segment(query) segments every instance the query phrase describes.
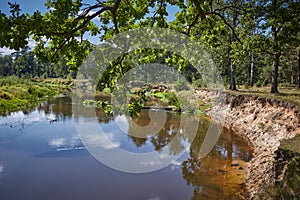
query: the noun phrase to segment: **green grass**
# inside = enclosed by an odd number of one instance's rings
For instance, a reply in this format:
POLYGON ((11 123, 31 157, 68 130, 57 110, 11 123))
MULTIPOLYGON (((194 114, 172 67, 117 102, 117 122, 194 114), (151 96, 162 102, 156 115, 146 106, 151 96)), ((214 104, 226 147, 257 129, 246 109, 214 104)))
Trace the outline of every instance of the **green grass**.
POLYGON ((45 79, 47 80, 38 79, 32 80, 28 79, 24 79, 13 76, 7 77, 0 78, 0 115, 5 115, 11 112, 21 110, 26 108, 31 107, 48 98, 55 96, 59 94, 61 89, 68 87, 67 82, 69 83, 69 80, 61 81, 63 80, 55 80, 51 79, 51 80, 45 79))
POLYGON ((299 89, 295 87, 280 87, 278 88, 279 92, 279 94, 271 94, 270 91, 270 86, 266 87, 254 87, 246 89, 247 88, 242 87, 238 88, 238 91, 230 91, 230 92, 238 94, 253 94, 262 97, 266 98, 270 98, 280 100, 286 101, 291 103, 299 107, 300 109, 300 89, 299 89))
POLYGON ((295 137, 291 139, 287 139, 282 141, 281 142, 280 148, 286 150, 297 153, 300 155, 300 135, 299 135, 295 136, 295 137))
POLYGON ((16 76, 11 76, 7 77, 4 77, 0 78, 0 87, 5 86, 10 86, 20 84, 29 84, 31 81, 27 79, 20 78, 16 76))

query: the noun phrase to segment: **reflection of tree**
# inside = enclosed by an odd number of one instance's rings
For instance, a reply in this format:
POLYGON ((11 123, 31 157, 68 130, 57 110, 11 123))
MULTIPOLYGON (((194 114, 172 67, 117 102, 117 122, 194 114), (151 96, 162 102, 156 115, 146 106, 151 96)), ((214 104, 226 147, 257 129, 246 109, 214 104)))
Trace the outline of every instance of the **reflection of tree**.
POLYGON ((110 97, 106 96, 101 96, 88 91, 79 90, 74 92, 72 98, 73 102, 71 102, 78 105, 70 109, 72 110, 75 121, 82 117, 84 120, 88 120, 97 117, 99 123, 108 123, 112 120, 112 116, 105 114, 104 110, 101 108, 90 108, 83 106, 83 101, 87 99, 91 99, 96 98, 94 99, 104 101, 109 100, 110 100, 110 97))
POLYGON ((149 110, 142 110, 138 116, 133 117, 132 122, 136 124, 134 126, 129 123, 129 128, 128 135, 132 140, 137 147, 139 147, 146 143, 147 140, 149 139, 153 146, 156 151, 161 152, 164 147, 168 146, 170 154, 176 155, 180 153, 184 150, 184 145, 181 145, 182 137, 177 137, 178 131, 180 124, 180 115, 172 113, 167 112, 167 117, 166 121, 161 130, 157 134, 153 135, 155 133, 147 132, 142 132, 139 129, 139 127, 143 127, 149 125, 152 119, 149 116, 149 110), (137 135, 141 137, 134 137, 137 135), (139 134, 136 132, 140 132, 139 134))
POLYGON ((51 106, 52 112, 56 117, 58 119, 65 121, 65 119, 70 118, 71 118, 72 114, 72 100, 70 96, 65 96, 67 97, 60 98, 56 98, 50 101, 49 103, 52 104, 52 108, 51 106))
POLYGON ((97 118, 98 118, 98 122, 101 123, 108 123, 113 119, 112 116, 106 114, 102 108, 96 108, 95 110, 97 118))
POLYGON ((55 115, 56 120, 61 120, 65 121, 66 119, 70 119, 72 116, 72 101, 71 97, 67 95, 68 96, 63 97, 59 97, 48 100, 42 103, 36 108, 38 111, 42 111, 47 115, 51 114, 55 115))
POLYGON ((130 135, 129 136, 133 142, 136 146, 136 147, 140 147, 145 144, 148 139, 148 138, 135 137, 130 135))
MULTIPOLYGON (((228 129, 224 129, 223 133, 214 148, 206 157, 199 159, 198 154, 203 141, 207 128, 202 128, 200 127, 198 132, 190 147, 190 157, 182 163, 182 175, 188 185, 194 186, 193 199, 203 199, 209 198, 214 199, 218 198, 223 199, 239 199, 238 193, 243 194, 245 189, 244 185, 246 177, 245 167, 251 153, 248 144, 240 138, 233 134, 228 129), (231 165, 233 161, 238 163, 240 165, 236 167, 231 165)), ((201 122, 200 123, 208 128, 208 124, 201 122)))
POLYGON ((207 128, 209 124, 209 121, 204 119, 200 121, 197 117, 188 115, 184 116, 184 114, 167 112, 167 118, 165 123, 163 127, 157 135, 153 135, 153 133, 147 132, 137 134, 139 127, 143 127, 148 125, 150 123, 151 119, 148 114, 149 110, 143 110, 138 116, 134 117, 132 121, 138 126, 132 126, 129 123, 129 129, 128 134, 138 148, 148 140, 144 139, 148 137, 153 146, 156 151, 161 152, 163 148, 168 147, 169 153, 173 155, 177 155, 185 150, 185 147, 183 143, 185 141, 189 143, 194 142, 194 134, 197 130, 199 125, 201 131, 198 131, 197 137, 199 137, 196 142, 200 142, 200 144, 195 146, 201 146, 203 140, 200 140, 200 135, 202 135, 201 137, 204 138, 207 128), (133 136, 140 135, 140 138, 135 137, 133 136))
POLYGON ((206 134, 209 126, 210 122, 208 119, 202 118, 199 122, 197 133, 195 137, 193 138, 189 138, 189 142, 191 143, 190 150, 191 157, 197 157, 199 156, 200 148, 201 147, 206 134))
MULTIPOLYGON (((169 152, 174 155, 176 155, 180 153, 184 150, 185 150, 185 145, 184 147, 183 142, 193 143, 192 142, 198 129, 198 125, 202 126, 201 125, 201 123, 197 124, 202 121, 198 117, 191 115, 170 113, 170 115, 165 125, 164 131, 165 129, 168 134, 166 135, 169 136, 167 139, 165 139, 168 143, 160 146, 164 148, 167 144, 169 148, 169 152), (174 134, 169 134, 172 133, 174 134)), ((201 127, 202 130, 204 128, 202 127, 201 127)), ((157 144, 161 144, 163 143, 159 143, 157 144)), ((164 141, 163 139, 160 140, 164 141)))

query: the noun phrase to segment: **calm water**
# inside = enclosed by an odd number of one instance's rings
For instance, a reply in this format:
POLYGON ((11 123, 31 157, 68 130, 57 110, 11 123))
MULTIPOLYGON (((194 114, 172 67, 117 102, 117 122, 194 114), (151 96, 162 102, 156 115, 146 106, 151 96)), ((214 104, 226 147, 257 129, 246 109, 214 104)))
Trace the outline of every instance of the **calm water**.
MULTIPOLYGON (((180 138, 189 143, 190 149, 183 148, 180 144, 167 147, 173 154, 184 153, 179 159, 168 166, 155 172, 136 174, 121 172, 110 168, 100 163, 89 153, 80 140, 75 127, 75 120, 84 119, 88 120, 89 116, 73 116, 72 111, 72 106, 71 98, 67 97, 46 102, 35 109, 25 112, 17 112, 5 117, 0 117, 0 199, 7 200, 61 200, 80 200, 84 199, 95 200, 113 199, 148 200, 162 200, 169 199, 173 200, 206 199, 242 199, 245 194, 245 164, 251 157, 251 150, 247 143, 240 138, 225 130, 215 147, 206 158, 198 159, 197 154, 204 138, 208 124, 207 120, 202 119, 195 139, 190 142, 188 138, 180 138)), ((145 138, 134 137, 134 128, 129 129, 129 134, 120 133, 117 138, 119 147, 128 151, 137 152, 160 151, 169 145, 169 141, 173 138, 180 123, 180 114, 172 113, 167 113, 167 120, 162 131, 157 135, 150 135, 145 138)), ((115 120, 106 116, 103 112, 97 110, 98 122, 108 131, 114 131, 118 136, 118 128, 115 124, 115 120)), ((141 126, 148 125, 150 118, 146 110, 141 113, 139 117, 134 119, 135 123, 141 126)))

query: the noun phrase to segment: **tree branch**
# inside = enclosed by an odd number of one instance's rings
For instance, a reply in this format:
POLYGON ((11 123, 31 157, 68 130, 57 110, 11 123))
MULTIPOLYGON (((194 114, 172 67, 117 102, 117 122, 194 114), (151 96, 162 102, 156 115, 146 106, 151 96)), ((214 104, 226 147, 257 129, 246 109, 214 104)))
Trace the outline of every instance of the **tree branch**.
POLYGON ((234 28, 227 22, 224 16, 219 13, 215 12, 209 12, 211 13, 206 13, 206 15, 210 15, 211 14, 215 15, 221 18, 224 23, 230 28, 233 35, 236 40, 241 44, 242 44, 241 40, 239 38, 236 33, 234 28))
POLYGON ((195 18, 190 25, 188 25, 187 35, 189 35, 192 27, 197 23, 200 16, 198 13, 195 18))
MULTIPOLYGON (((52 33, 55 35, 62 35, 66 36, 64 40, 60 43, 58 47, 55 51, 52 57, 52 58, 56 58, 55 57, 60 49, 71 39, 75 33, 81 29, 86 26, 86 24, 92 20, 92 19, 96 17, 100 14, 107 10, 107 8, 102 8, 102 9, 89 16, 87 16, 81 24, 71 31, 69 32, 52 33)), ((88 12, 84 15, 86 16, 88 13, 88 12)))
POLYGON ((201 19, 202 20, 204 20, 206 18, 206 14, 205 13, 201 7, 198 1, 196 0, 192 0, 192 1, 196 8, 201 19))
POLYGON ((117 34, 119 33, 117 18, 116 11, 117 13, 117 9, 118 9, 121 2, 121 0, 116 0, 115 5, 111 8, 108 9, 111 11, 113 23, 114 25, 116 35, 117 34))

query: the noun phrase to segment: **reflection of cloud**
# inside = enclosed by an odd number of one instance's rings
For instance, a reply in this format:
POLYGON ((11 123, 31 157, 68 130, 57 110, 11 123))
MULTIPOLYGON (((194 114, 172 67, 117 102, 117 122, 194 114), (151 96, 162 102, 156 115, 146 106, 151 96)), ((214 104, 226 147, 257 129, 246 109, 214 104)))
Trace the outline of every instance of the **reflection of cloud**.
POLYGON ((104 135, 103 134, 91 135, 86 135, 84 140, 87 145, 90 146, 99 146, 105 149, 110 149, 119 148, 121 143, 113 141, 113 134, 108 133, 104 135))
POLYGON ((3 172, 4 168, 4 167, 1 163, 0 165, 0 173, 3 172))
POLYGON ((66 144, 66 139, 64 138, 58 138, 51 140, 49 143, 50 146, 55 147, 59 147, 67 145, 66 144))
POLYGON ((174 161, 171 161, 171 164, 175 166, 181 166, 182 163, 176 160, 172 160, 174 161))
POLYGON ((159 156, 159 158, 164 159, 165 158, 169 158, 171 156, 169 155, 164 153, 160 153, 159 156))
POLYGON ((128 133, 129 128, 129 124, 127 119, 125 115, 118 115, 115 119, 115 121, 118 126, 124 133, 128 133))
POLYGON ((153 166, 156 165, 160 165, 163 163, 161 161, 157 160, 149 160, 151 161, 147 161, 141 162, 141 165, 149 166, 149 165, 153 166))
POLYGON ((181 168, 182 164, 183 163, 177 160, 173 160, 172 162, 171 160, 171 170, 173 170, 181 168))
POLYGON ((58 138, 52 139, 49 143, 50 146, 54 148, 58 151, 76 150, 84 149, 85 148, 78 136, 75 136, 68 140, 65 138, 58 138))
POLYGON ((43 121, 49 118, 50 119, 54 118, 56 117, 52 114, 47 115, 43 112, 40 112, 37 110, 34 111, 29 113, 30 114, 25 114, 21 111, 18 112, 14 112, 9 115, 4 117, 0 117, 0 125, 11 125, 14 127, 20 125, 26 125, 31 124, 37 122, 43 121))

